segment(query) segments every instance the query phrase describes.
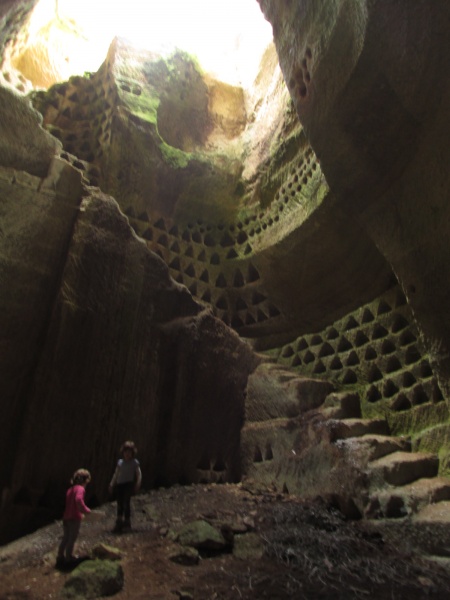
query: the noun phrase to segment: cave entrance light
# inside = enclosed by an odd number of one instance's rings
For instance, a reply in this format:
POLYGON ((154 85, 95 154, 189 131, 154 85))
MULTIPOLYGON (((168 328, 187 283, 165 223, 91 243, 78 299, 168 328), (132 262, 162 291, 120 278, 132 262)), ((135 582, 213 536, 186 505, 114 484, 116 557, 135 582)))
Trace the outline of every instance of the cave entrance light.
POLYGON ((61 31, 67 34, 67 43, 61 49, 59 70, 61 80, 74 75, 97 71, 105 58, 112 39, 117 36, 125 38, 133 45, 167 56, 177 48, 195 56, 203 69, 221 81, 248 88, 255 78, 262 53, 272 40, 272 28, 265 19, 256 0, 157 0, 128 0, 124 3, 107 0, 41 0, 33 14, 31 24, 32 33, 36 35, 45 30, 47 36, 49 21, 58 29, 58 42, 61 47, 61 31))

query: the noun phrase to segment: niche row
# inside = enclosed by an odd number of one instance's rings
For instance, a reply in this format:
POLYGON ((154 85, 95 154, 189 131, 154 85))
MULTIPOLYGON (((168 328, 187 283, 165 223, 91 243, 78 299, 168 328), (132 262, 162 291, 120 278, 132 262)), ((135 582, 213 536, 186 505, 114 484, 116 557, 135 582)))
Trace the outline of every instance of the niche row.
MULTIPOLYGON (((177 228, 171 228, 167 234, 161 234, 165 237, 161 245, 159 236, 156 240, 146 240, 148 248, 160 256, 168 266, 171 275, 176 282, 185 285, 194 296, 211 307, 214 314, 228 326, 238 329, 262 323, 280 316, 281 312, 260 290, 260 273, 251 261, 244 259, 238 263, 224 262, 224 259, 236 258, 227 253, 212 251, 200 242, 190 242, 174 237, 177 232, 177 228)), ((135 227, 135 232, 145 238, 135 227)))
POLYGON ((312 206, 314 202, 314 191, 322 176, 319 163, 311 147, 307 147, 300 158, 297 158, 291 166, 287 177, 275 194, 273 200, 266 210, 247 216, 242 222, 238 222, 237 227, 243 228, 250 239, 261 234, 282 219, 295 219, 295 213, 300 209, 304 210, 306 202, 312 206))
POLYGON ((260 445, 256 444, 254 448, 253 457, 253 463, 261 463, 273 460, 274 456, 272 446, 268 441, 262 450, 260 445))
MULTIPOLYGON (((123 212, 129 217, 131 225, 137 234, 149 243, 150 247, 159 248, 163 252, 167 250, 181 261, 184 257, 202 262, 207 262, 212 265, 219 265, 222 261, 248 257, 252 254, 253 250, 245 233, 241 237, 239 233, 234 239, 225 231, 218 240, 213 234, 212 226, 201 226, 196 230, 191 230, 187 228, 180 229, 177 225, 167 224, 164 219, 158 218, 153 225, 148 222, 143 226, 144 213, 140 215, 137 219, 135 215, 135 211, 130 207, 123 212)), ((145 213, 145 222, 148 218, 147 212, 145 213)))
POLYGON ((111 137, 111 126, 114 107, 117 102, 117 90, 111 75, 104 66, 89 79, 78 76, 71 77, 68 81, 54 86, 47 92, 36 92, 33 96, 33 103, 36 109, 42 112, 46 129, 54 136, 61 141, 66 155, 74 155, 78 158, 79 164, 74 166, 83 171, 89 185, 100 186, 100 170, 94 163, 102 157, 105 148, 109 145, 111 137))
POLYGON ((231 259, 249 255, 253 252, 252 240, 280 221, 280 215, 271 213, 281 213, 286 207, 286 213, 292 212, 294 203, 299 208, 298 200, 300 192, 316 173, 321 177, 317 162, 310 147, 296 166, 292 167, 291 176, 275 195, 275 200, 266 212, 261 211, 257 214, 248 215, 234 223, 227 225, 223 223, 213 224, 204 222, 201 218, 189 222, 182 228, 162 218, 157 218, 153 224, 147 211, 137 212, 133 206, 126 207, 124 212, 129 218, 147 224, 143 226, 136 222, 133 225, 137 234, 149 241, 155 241, 161 245, 172 248, 172 241, 161 233, 166 233, 186 243, 192 242, 203 245, 207 248, 222 248, 227 251, 226 258, 231 259))
MULTIPOLYGON (((120 93, 142 95, 142 89, 136 82, 114 79, 106 62, 97 73, 91 75, 90 79, 77 76, 71 77, 68 82, 55 85, 49 92, 35 92, 34 104, 44 115, 44 121, 48 130, 62 142, 64 150, 62 156, 82 172, 89 185, 97 186, 101 185, 101 172, 97 164, 111 140, 111 127, 114 108, 118 102, 120 93)), ((252 241, 278 222, 284 210, 284 218, 295 218, 292 213, 304 203, 305 197, 313 196, 308 191, 308 186, 315 177, 321 177, 320 168, 312 150, 309 146, 291 168, 288 178, 276 193, 274 200, 267 209, 244 216, 235 223, 210 225, 197 218, 174 235, 185 242, 194 242, 209 247, 219 247, 227 250, 226 259, 252 255, 252 241)), ((130 219, 135 219, 150 224, 137 234, 151 242, 158 234, 157 242, 161 245, 169 243, 156 230, 168 231, 164 219, 159 219, 152 225, 146 210, 138 214, 130 205, 124 211, 130 219)))
POLYGON ((76 156, 64 151, 60 153, 60 157, 70 163, 74 167, 81 172, 84 183, 89 186, 97 186, 99 180, 100 174, 98 167, 80 159, 76 156))
POLYGON ((173 237, 174 232, 172 229, 171 242, 167 243, 169 234, 164 234, 164 244, 147 240, 147 246, 161 257, 168 266, 171 275, 175 281, 186 286, 192 295, 211 306, 213 313, 226 324, 236 329, 257 325, 280 316, 281 312, 260 290, 260 274, 257 268, 248 260, 240 261, 238 266, 229 263, 221 266, 222 261, 220 252, 211 251, 200 243, 187 243, 173 237))
MULTIPOLYGON (((252 239, 260 235, 274 224, 280 221, 279 214, 273 217, 262 212, 248 216, 243 220, 227 225, 221 223, 214 225, 205 222, 200 218, 188 223, 183 229, 159 216, 153 224, 147 211, 137 212, 133 206, 128 206, 123 212, 133 221, 132 225, 138 235, 150 242, 154 242, 177 253, 193 252, 191 248, 179 247, 182 242, 186 244, 194 243, 209 248, 218 248, 226 251, 224 258, 230 260, 251 255, 253 251, 252 244, 252 239)), ((301 159, 297 168, 293 168, 291 178, 281 190, 277 192, 274 204, 276 210, 282 211, 287 203, 298 194, 298 189, 305 184, 300 183, 291 191, 293 183, 300 178, 307 181, 312 177, 317 167, 313 157, 312 149, 308 149, 305 157, 301 159)))
POLYGON ((24 95, 32 90, 32 83, 28 80, 20 73, 4 69, 0 74, 0 81, 4 87, 12 88, 16 90, 19 94, 24 95))
POLYGON ((279 211, 283 210, 283 207, 294 201, 303 203, 305 195, 309 200, 311 196, 308 190, 309 184, 314 180, 321 178, 321 171, 319 163, 312 149, 308 147, 301 158, 291 168, 290 175, 276 193, 275 196, 274 208, 279 211))
POLYGON ((289 88, 296 99, 300 102, 304 102, 308 95, 311 81, 311 68, 313 56, 311 48, 307 47, 300 63, 294 70, 293 75, 289 81, 289 88))
POLYGON ((323 332, 302 336, 278 350, 278 361, 304 374, 328 378, 346 385, 358 384, 365 387, 364 399, 371 404, 382 400, 389 401, 389 408, 396 411, 405 410, 426 402, 438 402, 444 399, 421 343, 404 295, 400 288, 396 287, 390 290, 380 298, 327 327, 323 332))
POLYGON ((197 483, 203 484, 216 483, 226 483, 231 481, 228 468, 225 462, 219 458, 215 460, 207 460, 204 456, 199 462, 196 468, 197 472, 197 483))

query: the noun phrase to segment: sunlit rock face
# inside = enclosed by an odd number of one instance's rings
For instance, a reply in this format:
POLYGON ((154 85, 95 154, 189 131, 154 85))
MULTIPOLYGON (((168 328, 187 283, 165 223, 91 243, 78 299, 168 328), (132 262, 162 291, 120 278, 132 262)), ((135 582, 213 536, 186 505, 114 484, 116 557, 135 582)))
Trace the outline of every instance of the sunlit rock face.
POLYGON ((245 336, 259 338, 265 346, 273 336, 290 337, 294 329, 322 325, 326 319, 371 298, 389 285, 390 269, 373 244, 347 215, 339 213, 319 165, 295 116, 272 49, 266 51, 255 86, 249 92, 205 76, 190 57, 180 52, 165 60, 149 52, 132 48, 125 40, 116 39, 102 68, 89 78, 73 78, 33 97, 34 106, 44 115, 44 126, 62 141, 66 155, 82 171, 89 182, 114 195, 135 230, 165 260, 177 282, 186 284, 195 297, 210 304, 217 316, 245 336), (349 288, 339 282, 353 281, 349 288), (282 259, 283 269, 276 267, 282 259))

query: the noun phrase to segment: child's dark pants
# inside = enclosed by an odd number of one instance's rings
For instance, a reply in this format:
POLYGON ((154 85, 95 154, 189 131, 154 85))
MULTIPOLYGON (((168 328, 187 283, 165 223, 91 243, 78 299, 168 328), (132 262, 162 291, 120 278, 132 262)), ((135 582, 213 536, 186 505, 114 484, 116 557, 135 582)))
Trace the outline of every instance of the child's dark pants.
POLYGON ((65 558, 69 560, 73 557, 73 552, 74 546, 80 530, 81 520, 63 520, 63 537, 60 544, 58 552, 58 558, 65 558))
POLYGON ((131 512, 131 498, 133 494, 134 486, 134 482, 125 482, 127 483, 117 484, 116 488, 117 500, 117 517, 121 518, 125 517, 126 522, 130 520, 131 512))

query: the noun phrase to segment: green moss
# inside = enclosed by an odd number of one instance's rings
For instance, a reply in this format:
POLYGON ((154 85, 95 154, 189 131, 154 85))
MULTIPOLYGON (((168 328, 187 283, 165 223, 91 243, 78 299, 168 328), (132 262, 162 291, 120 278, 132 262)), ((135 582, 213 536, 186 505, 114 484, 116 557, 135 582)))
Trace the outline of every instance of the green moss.
POLYGON ((398 413, 391 413, 388 418, 393 435, 410 435, 417 434, 431 427, 443 424, 449 421, 449 410, 447 404, 443 402, 432 406, 428 404, 415 407, 413 409, 398 413))
POLYGON ((187 66, 189 71, 195 71, 199 76, 203 76, 203 71, 196 57, 182 50, 175 50, 172 54, 165 58, 163 57, 158 60, 145 65, 144 71, 147 81, 152 82, 156 89, 162 89, 173 81, 178 82, 181 74, 185 71, 187 66))
POLYGON ((185 168, 189 163, 193 154, 184 152, 167 144, 163 140, 159 146, 159 148, 163 157, 164 161, 174 168, 185 168))
POLYGON ((123 96, 123 100, 125 104, 134 115, 143 120, 156 125, 157 121, 157 112, 160 101, 158 97, 150 95, 144 91, 139 95, 129 93, 123 96))
POLYGON ((74 570, 65 583, 61 591, 62 598, 97 598, 100 596, 109 596, 118 592, 122 589, 124 581, 123 569, 117 562, 105 560, 85 561, 74 570))
POLYGON ((196 55, 193 55, 181 49, 177 49, 165 60, 169 73, 172 74, 178 75, 178 70, 181 64, 186 63, 191 65, 200 75, 205 74, 196 55))
POLYGON ((439 474, 447 477, 450 473, 450 421, 430 428, 412 437, 412 449, 416 452, 429 452, 438 455, 439 461, 439 474))

